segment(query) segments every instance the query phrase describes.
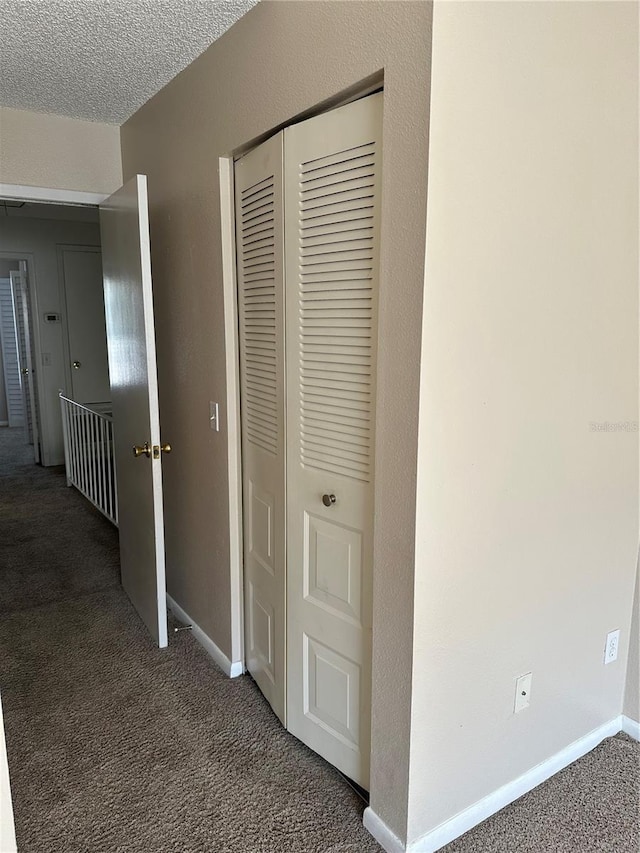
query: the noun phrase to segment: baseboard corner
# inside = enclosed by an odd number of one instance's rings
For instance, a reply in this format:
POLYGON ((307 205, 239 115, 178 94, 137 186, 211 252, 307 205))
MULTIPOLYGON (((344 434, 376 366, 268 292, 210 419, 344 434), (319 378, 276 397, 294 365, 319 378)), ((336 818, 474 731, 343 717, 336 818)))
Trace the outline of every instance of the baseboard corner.
POLYGON ((363 825, 382 847, 388 853, 405 853, 406 848, 403 843, 369 805, 364 811, 363 820, 363 825))
POLYGON ((616 717, 571 743, 557 753, 500 788, 494 791, 427 833, 408 846, 409 853, 434 853, 447 844, 456 839, 488 818, 533 789, 593 749, 606 738, 614 735, 620 731, 622 718, 616 717))
POLYGON ((217 645, 189 615, 168 593, 167 596, 167 607, 181 622, 192 625, 191 633, 196 641, 200 644, 219 667, 228 677, 234 678, 244 673, 244 667, 242 661, 237 661, 231 662, 230 660, 217 645))
POLYGON ((626 715, 622 715, 621 720, 621 730, 635 740, 640 742, 640 722, 634 720, 626 715))

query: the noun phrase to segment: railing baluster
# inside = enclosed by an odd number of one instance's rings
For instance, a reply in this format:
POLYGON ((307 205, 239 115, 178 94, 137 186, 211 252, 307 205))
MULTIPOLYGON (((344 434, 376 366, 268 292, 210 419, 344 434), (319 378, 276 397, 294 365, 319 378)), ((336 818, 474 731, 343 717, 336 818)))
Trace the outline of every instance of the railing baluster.
POLYGON ((108 421, 106 425, 107 441, 109 450, 107 470, 108 480, 108 495, 109 513, 111 517, 116 518, 117 521, 114 504, 113 467, 113 461, 114 457, 112 435, 112 424, 108 421))
POLYGON ((95 438, 94 431, 95 413, 90 412, 88 413, 89 431, 90 435, 89 440, 89 447, 88 458, 90 473, 90 498, 95 504, 97 493, 96 488, 95 465, 95 438))
POLYGON ((115 450, 114 431, 113 420, 110 421, 111 441, 111 464, 113 475, 113 486, 112 490, 113 500, 113 514, 116 526, 118 525, 119 517, 119 511, 117 485, 117 474, 115 464, 115 450))
POLYGON ((73 438, 73 457, 72 462, 73 478, 73 482, 76 487, 79 487, 79 430, 78 411, 70 406, 69 407, 70 415, 72 420, 73 438))
POLYGON ((106 514, 106 505, 104 485, 105 480, 104 475, 104 461, 105 457, 104 434, 104 421, 102 417, 99 417, 97 421, 98 434, 99 434, 98 442, 99 454, 98 453, 99 465, 98 469, 100 486, 99 492, 100 500, 100 507, 106 514))

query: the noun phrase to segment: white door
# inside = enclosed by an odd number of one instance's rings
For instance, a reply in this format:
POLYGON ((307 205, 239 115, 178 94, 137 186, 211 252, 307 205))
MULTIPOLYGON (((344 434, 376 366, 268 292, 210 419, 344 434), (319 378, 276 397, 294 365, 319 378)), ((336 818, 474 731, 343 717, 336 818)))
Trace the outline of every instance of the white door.
POLYGON ((92 403, 107 401, 110 393, 103 293, 103 274, 100 250, 96 248, 76 247, 60 247, 59 258, 64 285, 68 339, 68 349, 73 399, 79 402, 92 403))
POLYGON ((29 295, 26 262, 20 261, 20 270, 10 272, 10 276, 15 308, 17 337, 19 346, 24 402, 26 418, 27 441, 34 447, 34 462, 39 463, 40 455, 36 392, 32 341, 30 328, 29 295))
POLYGON ((160 431, 148 218, 146 177, 138 174, 100 206, 105 308, 114 431, 115 458, 118 494, 121 573, 123 587, 160 648, 167 646, 167 626, 160 431))
POLYGON ((368 787, 370 735, 373 474, 382 104, 382 95, 375 95, 288 128, 242 158, 235 166, 244 494, 246 665, 282 721, 291 732, 364 787, 368 787))
POLYGON ((285 520, 284 359, 282 177, 282 132, 238 161, 235 166, 238 290, 242 425, 244 524, 245 655, 247 668, 281 721, 285 723, 285 520))
POLYGON ((369 785, 371 667, 372 545, 377 304, 382 114, 382 94, 377 94, 288 128, 285 132, 285 226, 287 349, 287 729, 366 789, 369 785))

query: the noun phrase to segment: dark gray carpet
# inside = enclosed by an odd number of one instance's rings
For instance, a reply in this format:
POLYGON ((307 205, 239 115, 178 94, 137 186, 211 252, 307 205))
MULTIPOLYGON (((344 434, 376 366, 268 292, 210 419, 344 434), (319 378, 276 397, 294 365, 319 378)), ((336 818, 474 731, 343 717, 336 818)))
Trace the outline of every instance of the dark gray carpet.
POLYGON ((118 583, 117 536, 115 529, 74 490, 66 488, 63 472, 33 466, 16 431, 0 430, 0 583, 3 591, 0 624, 0 677, 19 853, 146 853, 308 851, 343 853, 381 850, 362 825, 363 803, 336 771, 283 730, 249 677, 228 680, 187 632, 172 636, 169 650, 156 650, 118 583))
MULTIPOLYGON (((227 680, 187 632, 172 636, 169 650, 156 651, 118 583, 117 532, 74 490, 66 489, 62 472, 33 466, 14 431, 0 430, 0 675, 19 850, 23 853, 327 853, 373 853, 381 850, 361 825, 363 804, 334 770, 283 730, 249 677, 227 680)), ((637 853, 638 744, 618 736, 447 848, 447 853, 596 853, 637 853)))
POLYGON ((639 853, 640 846, 640 744, 623 733, 606 740, 588 754, 474 829, 442 849, 442 853, 554 853, 639 853))
POLYGON ((87 592, 119 586, 119 561, 117 531, 75 489, 67 487, 63 468, 43 468, 34 464, 32 448, 24 443, 24 432, 20 429, 0 428, 0 561, 2 585, 0 600, 0 614, 68 598, 87 592))

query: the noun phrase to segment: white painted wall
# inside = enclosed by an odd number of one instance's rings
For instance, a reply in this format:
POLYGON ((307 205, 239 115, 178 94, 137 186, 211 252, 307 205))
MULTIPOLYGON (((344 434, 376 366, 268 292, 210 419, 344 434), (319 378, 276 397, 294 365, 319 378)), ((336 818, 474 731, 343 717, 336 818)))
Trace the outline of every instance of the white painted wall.
POLYGON ((414 652, 408 838, 411 842, 622 712, 638 538, 638 378, 638 6, 634 3, 470 3, 435 3, 434 18, 428 212, 417 499, 414 652), (512 713, 516 676, 533 670, 531 707, 517 716, 512 713), (621 652, 617 662, 603 667, 605 634, 621 628, 621 652), (608 422, 631 426, 594 432, 590 424, 608 422))
POLYGON ((82 191, 109 194, 121 185, 120 132, 117 126, 73 119, 64 117, 0 107, 0 183, 82 191))
POLYGON ((30 262, 30 288, 35 290, 35 307, 32 299, 36 360, 35 368, 37 379, 41 428, 42 457, 44 465, 58 465, 64 463, 64 456, 58 391, 62 388, 66 390, 69 377, 65 353, 64 295, 59 279, 57 246, 62 244, 100 246, 99 227, 96 223, 9 217, 3 220, 0 230, 0 251, 14 258, 27 258, 30 262), (45 323, 42 318, 47 311, 61 314, 63 322, 54 324, 45 323), (51 365, 43 366, 42 353, 50 353, 51 365))

